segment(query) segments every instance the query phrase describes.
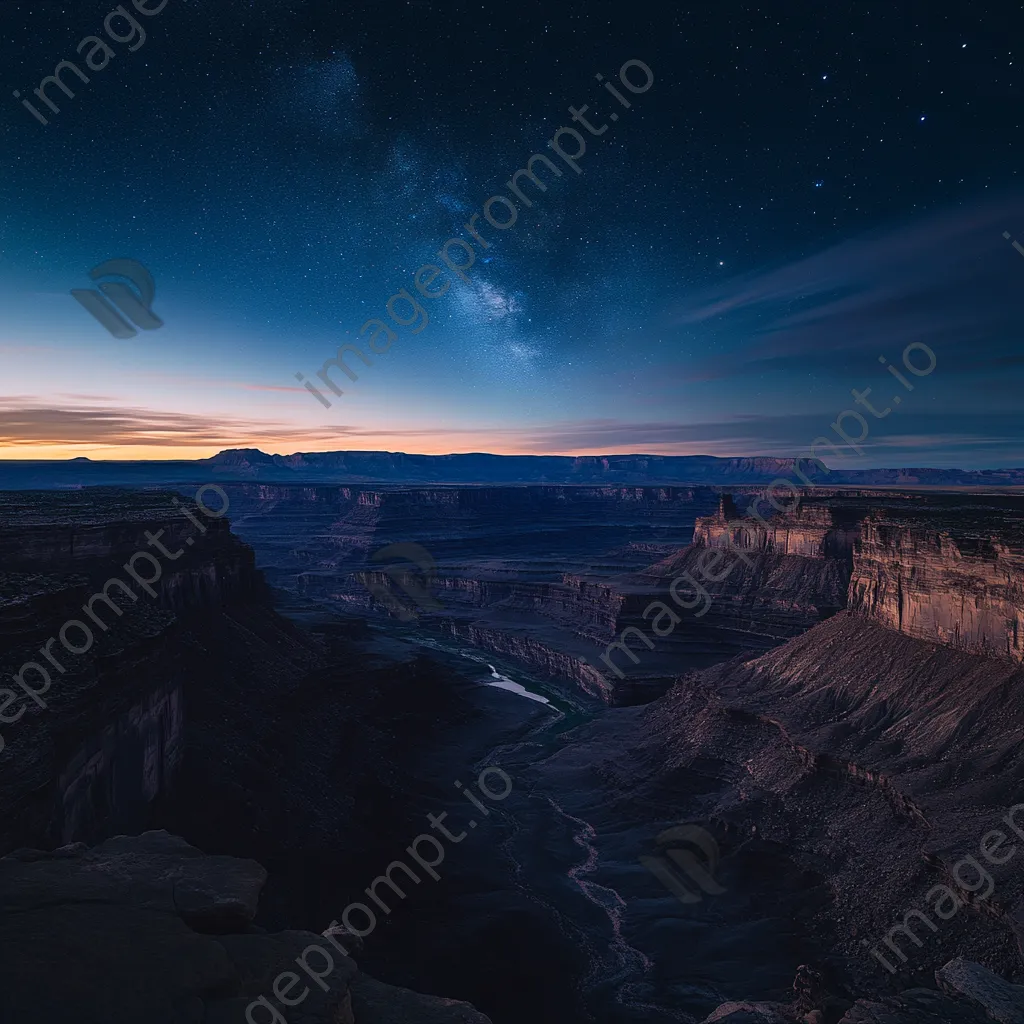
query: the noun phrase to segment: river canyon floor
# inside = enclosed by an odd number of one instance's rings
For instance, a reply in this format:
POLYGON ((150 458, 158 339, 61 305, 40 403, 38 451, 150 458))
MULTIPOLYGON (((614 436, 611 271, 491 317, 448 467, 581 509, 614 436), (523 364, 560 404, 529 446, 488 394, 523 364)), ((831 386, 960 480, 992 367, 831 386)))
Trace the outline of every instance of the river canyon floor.
MULTIPOLYGON (((167 569, 155 601, 131 604, 48 695, 48 708, 29 707, 4 752, 3 839, 7 852, 31 846, 67 859, 113 835, 165 829, 212 857, 249 858, 267 870, 251 923, 227 915, 249 938, 325 929, 375 882, 441 814, 454 834, 436 871, 396 892, 352 954, 369 980, 352 982, 356 996, 380 982, 439 997, 436 1020, 480 1021, 454 1000, 469 1002, 493 1021, 698 1022, 734 1003, 736 1020, 913 1024, 977 1018, 961 973, 938 990, 935 971, 965 955, 1005 978, 1019 978, 1024 889, 1013 866, 992 866, 992 899, 957 881, 957 863, 1018 799, 1024 779, 1018 739, 1024 730, 1024 504, 1017 496, 822 491, 764 524, 734 521, 737 496, 705 487, 377 489, 229 486, 239 516, 222 520, 167 569), (591 669, 624 628, 648 626, 648 603, 670 601, 671 581, 727 547, 747 556, 734 576, 707 584, 711 606, 621 662, 629 678, 596 684, 591 669), (444 608, 409 623, 386 615, 364 586, 369 553, 410 535, 415 524, 433 544, 444 608), (964 912, 902 942, 892 975, 867 953, 937 884, 959 899, 964 912), (714 846, 682 900, 642 861, 666 857, 661 837, 680 827, 698 829, 714 846), (463 792, 491 765, 507 773, 511 789, 483 812, 463 792)), ((4 658, 13 671, 131 555, 143 530, 184 537, 172 495, 115 491, 7 498, 1 532, 4 658)), ((250 999, 263 989, 244 971, 230 999, 250 999)), ((228 982, 203 997, 224 1002, 228 982)))

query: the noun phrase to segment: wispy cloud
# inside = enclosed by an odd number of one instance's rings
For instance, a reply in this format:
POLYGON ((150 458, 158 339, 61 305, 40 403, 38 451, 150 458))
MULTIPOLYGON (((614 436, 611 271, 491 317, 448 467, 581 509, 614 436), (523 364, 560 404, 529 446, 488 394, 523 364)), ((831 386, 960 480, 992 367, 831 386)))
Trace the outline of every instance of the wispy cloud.
POLYGON ((18 397, 10 398, 0 397, 0 446, 21 447, 42 447, 65 446, 164 447, 245 446, 257 439, 275 439, 297 443, 340 439, 338 428, 308 429, 271 421, 257 421, 236 417, 211 417, 130 407, 84 404, 59 408, 18 397))
POLYGON ((924 218, 896 229, 866 235, 789 264, 738 279, 685 300, 675 311, 675 322, 699 331, 707 327, 726 328, 739 340, 730 351, 692 366, 686 376, 691 380, 718 379, 799 367, 806 370, 843 368, 865 353, 898 355, 909 342, 923 342, 937 351, 956 351, 960 371, 1019 365, 1020 296, 1024 278, 1001 234, 1009 226, 1024 224, 1024 199, 1018 196, 924 218))
MULTIPOLYGON (((522 450, 538 453, 626 452, 660 454, 708 454, 729 457, 757 456, 793 457, 806 453, 813 440, 825 434, 833 437, 827 416, 802 415, 743 415, 712 421, 686 424, 657 421, 634 423, 605 419, 554 424, 519 433, 522 450)), ((878 425, 862 446, 866 455, 835 459, 828 448, 822 449, 827 462, 847 469, 922 464, 949 465, 951 452, 961 464, 1024 465, 1024 442, 1017 427, 1017 415, 959 415, 953 423, 946 415, 931 414, 915 417, 913 431, 894 432, 878 425)))
POLYGON ((176 374, 149 372, 139 372, 135 376, 143 380, 149 380, 164 384, 180 384, 192 388, 199 388, 211 390, 222 390, 226 389, 268 392, 285 392, 307 394, 306 390, 300 385, 285 385, 246 381, 231 380, 214 377, 207 378, 176 374))
MULTIPOLYGON (((309 428, 279 421, 187 414, 116 405, 69 404, 60 408, 23 398, 0 398, 0 445, 13 457, 63 458, 75 453, 111 458, 199 458, 224 448, 257 447, 270 452, 321 451, 346 449, 402 451, 431 454, 490 451, 499 454, 641 454, 793 457, 805 453, 813 439, 830 432, 827 418, 813 415, 743 415, 689 424, 658 420, 636 422, 605 418, 558 422, 521 427, 425 425, 413 429, 354 424, 309 428)), ((878 466, 1024 466, 1024 447, 1016 416, 994 414, 962 415, 951 421, 946 415, 926 414, 897 427, 901 432, 877 428, 863 444, 865 456, 837 459, 830 449, 823 450, 828 464, 848 469, 878 466)))

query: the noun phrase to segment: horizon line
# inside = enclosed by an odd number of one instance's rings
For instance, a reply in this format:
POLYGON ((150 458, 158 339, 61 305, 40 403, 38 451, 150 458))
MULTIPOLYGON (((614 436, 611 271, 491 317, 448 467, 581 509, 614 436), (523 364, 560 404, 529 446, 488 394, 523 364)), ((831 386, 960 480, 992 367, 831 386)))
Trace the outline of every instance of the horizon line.
MULTIPOLYGON (((392 455, 416 458, 439 459, 467 458, 484 456, 496 459, 522 458, 529 459, 561 459, 578 461, 584 459, 617 459, 640 458, 660 461, 701 459, 722 462, 732 462, 746 460, 767 460, 779 463, 794 463, 801 459, 806 461, 807 456, 755 455, 722 456, 706 454, 656 454, 641 452, 625 452, 586 454, 464 452, 436 453, 423 453, 374 449, 335 449, 282 452, 267 452, 259 448, 225 448, 211 456, 192 458, 144 458, 136 459, 71 456, 65 459, 27 458, 0 458, 0 464, 35 464, 64 465, 74 462, 97 464, 165 464, 210 462, 222 455, 233 453, 257 453, 268 458, 293 458, 297 456, 342 455, 392 455)), ((843 473, 885 470, 896 471, 915 471, 930 470, 944 472, 977 473, 992 473, 1024 470, 1022 466, 1002 466, 984 469, 966 469, 961 466, 942 467, 938 466, 901 464, 858 467, 829 467, 829 471, 837 471, 843 473)))

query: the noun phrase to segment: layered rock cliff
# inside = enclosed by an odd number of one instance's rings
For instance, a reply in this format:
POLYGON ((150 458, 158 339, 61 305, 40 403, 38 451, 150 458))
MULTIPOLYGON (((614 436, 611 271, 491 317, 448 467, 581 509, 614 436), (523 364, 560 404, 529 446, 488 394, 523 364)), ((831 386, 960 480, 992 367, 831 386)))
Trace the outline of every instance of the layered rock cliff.
MULTIPOLYGON (((693 546, 647 569, 644 576, 663 583, 682 578, 684 590, 692 594, 700 587, 707 595, 693 612, 703 612, 695 632, 715 630, 738 634, 734 642, 742 648, 757 649, 794 636, 845 607, 855 542, 859 536, 859 510, 835 498, 824 504, 807 498, 792 512, 776 514, 762 522, 746 514, 729 496, 723 496, 717 513, 696 520, 693 546)), ((761 516, 772 509, 761 505, 761 516)))
MULTIPOLYGON (((626 597, 614 582, 689 542, 696 517, 717 507, 719 495, 707 488, 653 487, 476 487, 373 489, 227 484, 239 532, 255 546, 270 581, 277 587, 348 615, 386 615, 394 608, 374 594, 392 593, 419 616, 419 623, 491 651, 511 655, 539 674, 571 679, 591 692, 614 692, 590 667, 620 628, 626 597), (385 573, 371 559, 379 551, 412 541, 430 554, 431 571, 408 565, 409 572, 430 576, 429 591, 440 607, 416 608, 401 588, 402 571, 385 573)), ((663 683, 672 674, 660 669, 654 675, 663 683)))
POLYGON ((767 516, 768 504, 758 505, 764 520, 755 519, 727 495, 716 514, 697 518, 692 546, 647 569, 641 576, 665 582, 685 577, 687 593, 695 593, 694 580, 708 593, 702 627, 750 636, 738 642, 749 650, 795 635, 844 607, 920 639, 942 643, 960 650, 1024 659, 1024 531, 1014 499, 987 497, 832 490, 803 496, 795 511, 767 516), (732 566, 724 580, 713 579, 732 566))
POLYGON ((860 533, 859 523, 862 510, 838 497, 831 497, 825 505, 820 498, 805 496, 792 512, 775 513, 764 501, 753 502, 742 510, 730 495, 724 495, 715 515, 699 517, 695 525, 693 543, 709 547, 725 547, 754 554, 789 555, 818 559, 831 558, 850 560, 860 533), (771 517, 758 519, 749 511, 753 507, 761 517, 771 517))
POLYGON ((1024 534, 1019 525, 1008 524, 1002 529, 997 522, 931 521, 884 515, 870 515, 864 522, 862 538, 857 546, 850 592, 850 608, 909 635, 940 642, 960 650, 1024 660, 1024 534))
MULTIPOLYGON (((237 1022, 312 939, 303 932, 263 933, 322 920, 327 904, 347 905, 355 879, 361 884, 408 842, 424 783, 412 764, 435 739, 423 725, 463 717, 450 675, 422 660, 358 647, 344 629, 310 634, 277 615, 251 550, 232 534, 227 520, 206 520, 200 533, 170 496, 109 494, 19 496, 0 518, 0 547, 11 570, 0 574, 0 660, 7 681, 30 659, 51 669, 49 685, 22 671, 43 703, 35 703, 14 683, 0 698, 20 695, 21 713, 6 699, 5 747, 0 753, 0 853, 20 847, 0 865, 1 1019, 49 1024, 70 1014, 96 1021, 237 1022), (219 852, 264 856, 272 874, 260 928, 251 921, 265 874, 259 866, 206 857, 173 836, 117 837, 88 852, 79 844, 146 827, 171 822, 219 852), (138 551, 153 552, 159 562, 134 562, 151 594, 125 569, 138 551), (114 578, 126 585, 108 587, 113 604, 91 601, 114 578), (72 620, 92 627, 92 639, 86 647, 72 620), (146 534, 160 538, 167 553, 150 545, 146 534), (60 846, 53 854, 23 849, 60 846)), ((302 1019, 312 1022, 434 1021, 438 1024, 486 1024, 487 1018, 463 1003, 382 985, 339 960, 337 991, 305 1001, 302 1019)))
POLYGON ((3 669, 3 730, 0 845, 86 840, 144 824, 150 803, 172 789, 182 756, 188 694, 219 683, 215 665, 230 649, 228 676, 246 672, 257 645, 265 647, 257 673, 314 664, 318 654, 270 610, 268 588, 255 568, 254 553, 234 536, 226 519, 200 519, 202 533, 166 495, 97 494, 2 497, 0 511, 0 659, 3 669), (238 633, 258 623, 260 642, 240 641, 238 633), (168 557, 146 540, 157 537, 168 557))
MULTIPOLYGON (((559 791, 563 811, 586 825, 591 852, 587 886, 617 894, 624 909, 618 923, 624 940, 666 974, 665 985, 681 985, 697 971, 710 991, 690 996, 687 1008, 716 1022, 895 1022, 1021 1020, 1021 990, 1004 982, 1024 974, 1024 807, 1023 802, 1024 666, 1003 639, 1012 633, 1024 571, 1018 559, 1024 506, 968 496, 824 496, 828 520, 809 501, 802 536, 798 518, 744 534, 757 557, 820 561, 838 524, 836 547, 851 577, 851 605, 764 653, 748 653, 679 679, 666 695, 642 707, 618 710, 576 730, 567 744, 540 763, 514 765, 538 789, 559 791), (678 880, 691 898, 680 899, 636 863, 680 823, 704 835, 703 864, 682 858, 678 880), (858 539, 855 525, 833 513, 860 503, 858 539), (685 968, 672 955, 684 944, 691 954, 685 968), (806 988, 794 999, 793 972, 806 988)), ((699 524, 700 540, 714 545, 722 535, 715 522, 699 524)))

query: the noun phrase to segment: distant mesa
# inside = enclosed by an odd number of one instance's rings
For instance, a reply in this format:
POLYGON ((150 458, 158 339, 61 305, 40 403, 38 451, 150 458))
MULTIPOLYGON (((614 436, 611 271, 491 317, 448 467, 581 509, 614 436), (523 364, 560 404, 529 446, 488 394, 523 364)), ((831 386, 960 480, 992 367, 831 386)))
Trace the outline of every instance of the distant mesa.
POLYGON ((211 465, 238 466, 266 464, 273 464, 276 457, 255 448, 246 448, 244 449, 226 449, 207 459, 196 460, 200 463, 211 465))
POLYGON ((439 455, 357 450, 269 454, 257 448, 226 449, 207 459, 166 461, 94 461, 82 456, 68 461, 0 461, 0 491, 89 486, 164 486, 211 481, 257 481, 265 483, 478 486, 570 485, 611 486, 750 486, 813 479, 814 486, 900 487, 905 488, 1024 487, 1024 468, 977 470, 924 468, 822 469, 802 460, 756 456, 727 458, 704 455, 675 456, 632 453, 603 455, 498 455, 481 452, 439 455))

